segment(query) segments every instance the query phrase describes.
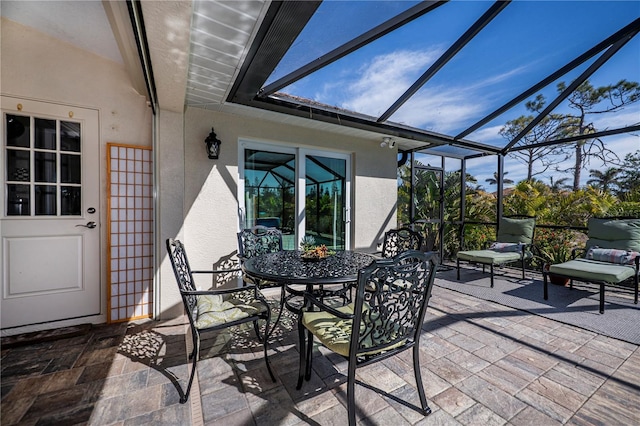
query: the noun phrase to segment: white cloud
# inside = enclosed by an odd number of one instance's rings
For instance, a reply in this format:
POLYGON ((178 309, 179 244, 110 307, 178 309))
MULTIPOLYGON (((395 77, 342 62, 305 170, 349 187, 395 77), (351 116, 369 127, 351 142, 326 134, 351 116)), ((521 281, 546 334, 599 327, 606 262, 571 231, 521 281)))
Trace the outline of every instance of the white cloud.
MULTIPOLYGON (((388 109, 442 53, 442 49, 437 48, 427 51, 401 50, 377 56, 362 65, 356 72, 325 84, 314 98, 328 104, 338 105, 343 108, 378 117, 388 109)), ((494 86, 522 72, 524 68, 520 67, 464 86, 430 87, 428 84, 420 90, 391 117, 392 121, 444 133, 450 132, 460 128, 462 123, 467 123, 485 114, 486 104, 482 99, 491 96, 492 91, 486 91, 488 86, 494 86)))
POLYGON ((500 129, 505 126, 501 125, 486 128, 482 128, 470 134, 467 138, 474 141, 483 143, 492 142, 499 140, 504 143, 508 142, 499 134, 500 129))
POLYGON ((593 123, 598 130, 622 128, 623 127, 632 125, 636 125, 640 123, 640 103, 632 105, 616 113, 612 113, 597 115, 593 116, 593 123))
MULTIPOLYGON (((377 116, 381 115, 392 103, 406 91, 427 67, 431 63, 442 53, 438 50, 424 51, 416 51, 402 50, 374 57, 371 61, 361 66, 358 70, 353 83, 346 85, 349 89, 343 94, 346 100, 341 103, 341 107, 366 114, 377 116)), ((342 82, 336 86, 344 86, 342 82)))
POLYGON ((394 121, 443 133, 447 133, 459 128, 461 122, 466 122, 471 117, 477 116, 483 109, 482 102, 474 102, 470 101, 469 93, 458 88, 446 88, 441 87, 422 90, 402 106, 390 119, 394 121))

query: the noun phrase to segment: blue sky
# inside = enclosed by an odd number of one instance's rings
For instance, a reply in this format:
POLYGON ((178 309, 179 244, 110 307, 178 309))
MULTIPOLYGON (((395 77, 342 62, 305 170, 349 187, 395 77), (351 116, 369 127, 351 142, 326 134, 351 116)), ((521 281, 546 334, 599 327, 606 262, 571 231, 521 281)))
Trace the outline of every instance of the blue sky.
MULTIPOLYGON (((391 117, 392 121, 447 134, 457 134, 515 96, 640 16, 640 1, 521 1, 512 1, 504 10, 391 117)), ((477 19, 491 6, 494 2, 453 0, 407 25, 282 90, 287 93, 378 117, 477 19)), ((415 1, 329 1, 324 2, 271 77, 268 83, 305 64, 398 13, 415 5, 415 1)), ((590 79, 594 86, 614 83, 622 79, 640 81, 640 36, 636 36, 614 58, 599 69, 590 79)), ((499 146, 507 143, 497 132, 507 121, 527 113, 523 103, 467 137, 473 140, 499 146)), ((615 114, 599 117, 595 121, 597 129, 602 130, 640 123, 640 103, 615 114)), ((607 138, 606 143, 620 155, 640 149, 640 137, 628 135, 607 138)), ((493 175, 495 159, 483 159, 472 172, 482 184, 485 178, 493 175)), ((559 80, 568 83, 590 65, 593 59, 559 80)), ((523 168, 507 164, 510 178, 521 180, 523 168)), ((542 91, 550 102, 556 95, 555 82, 542 91)), ((561 104, 555 112, 566 111, 566 104, 561 104)), ((593 164, 589 168, 605 167, 593 164)))

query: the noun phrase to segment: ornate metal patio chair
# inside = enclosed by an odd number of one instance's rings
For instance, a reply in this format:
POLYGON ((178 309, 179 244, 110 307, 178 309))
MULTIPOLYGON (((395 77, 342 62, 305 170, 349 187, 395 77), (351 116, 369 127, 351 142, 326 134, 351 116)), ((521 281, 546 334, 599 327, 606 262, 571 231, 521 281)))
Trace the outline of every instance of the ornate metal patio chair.
MULTIPOLYGON (((255 227, 245 229, 237 233, 238 243, 238 256, 241 263, 250 258, 263 254, 281 251, 283 248, 283 240, 282 233, 279 229, 260 225, 253 226, 255 227)), ((258 285, 260 287, 269 287, 280 286, 279 284, 267 281, 258 281, 249 276, 243 275, 243 280, 245 284, 250 283, 258 285)))
POLYGON ((270 314, 270 308, 263 296, 255 285, 238 288, 219 290, 197 290, 194 278, 194 274, 236 274, 240 269, 204 271, 192 271, 189 264, 184 246, 180 241, 169 238, 166 242, 167 250, 172 266, 191 328, 194 348, 189 356, 193 363, 187 387, 179 402, 184 403, 188 400, 199 356, 200 334, 204 332, 224 329, 249 322, 253 323, 256 334, 263 344, 265 361, 271 378, 275 383, 275 378, 270 366, 267 353, 267 338, 269 334, 270 314), (258 320, 264 320, 264 335, 259 332, 258 320))
POLYGON ((628 280, 633 282, 634 296, 634 303, 638 304, 638 299, 640 275, 640 218, 616 217, 608 218, 590 218, 588 222, 588 239, 583 249, 573 249, 573 259, 566 262, 550 265, 548 269, 543 270, 544 299, 548 300, 548 274, 570 278, 570 288, 573 288, 573 280, 594 283, 599 285, 599 313, 604 314, 604 308, 605 286, 618 285, 628 280), (580 252, 584 257, 576 257, 580 252))
MULTIPOLYGON (((422 382, 419 361, 419 342, 424 318, 437 268, 437 254, 411 250, 390 258, 378 259, 368 266, 360 270, 354 302, 336 309, 325 304, 309 293, 305 293, 305 305, 298 318, 300 349, 300 362, 297 389, 302 388, 303 378, 309 380, 311 376, 313 335, 325 346, 348 360, 347 386, 348 414, 349 425, 355 425, 355 375, 356 369, 388 358, 409 349, 413 349, 413 366, 420 403, 420 408, 405 401, 401 402, 424 415, 430 414, 422 382)), ((398 399, 368 384, 358 383, 396 400, 398 399)))
POLYGON ((502 217, 499 223, 496 240, 483 250, 458 251, 456 264, 457 268, 457 279, 460 280, 460 261, 466 261, 470 263, 477 263, 482 264, 484 273, 486 264, 490 266, 490 286, 494 288, 494 266, 501 266, 512 263, 521 262, 522 266, 522 279, 525 279, 525 264, 526 260, 533 257, 532 250, 535 227, 535 217, 519 215, 517 216, 502 217))
POLYGON ((399 254, 404 251, 411 250, 423 250, 423 243, 424 239, 422 235, 418 232, 406 227, 404 227, 397 229, 393 229, 386 232, 382 247, 381 256, 385 258, 391 258, 399 254))

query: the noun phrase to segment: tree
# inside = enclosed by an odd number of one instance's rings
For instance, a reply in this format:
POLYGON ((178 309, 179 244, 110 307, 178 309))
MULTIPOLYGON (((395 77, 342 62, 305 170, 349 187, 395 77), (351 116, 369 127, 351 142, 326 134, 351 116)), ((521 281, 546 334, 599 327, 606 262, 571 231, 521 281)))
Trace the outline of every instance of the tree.
MULTIPOLYGON (((534 176, 542 174, 569 158, 569 156, 565 151, 564 147, 556 145, 531 147, 510 152, 509 155, 513 156, 517 161, 526 165, 527 169, 527 180, 531 180, 534 176)), ((559 138, 557 134, 564 116, 560 114, 549 114, 519 141, 518 145, 526 146, 559 138)), ((500 129, 499 134, 509 141, 513 140, 517 136, 536 118, 532 115, 523 115, 515 119, 509 121, 500 129)), ((546 102, 544 96, 539 94, 535 99, 526 103, 525 107, 531 112, 539 114, 544 108, 546 102)))
POLYGON ((550 188, 552 192, 559 192, 562 190, 569 189, 570 187, 566 182, 570 179, 566 177, 564 177, 554 180, 553 176, 549 176, 550 182, 550 188))
POLYGON ((590 169, 590 175, 591 179, 587 181, 587 185, 590 185, 600 189, 605 192, 610 192, 611 189, 618 186, 617 177, 620 172, 620 170, 616 168, 608 168, 603 172, 599 170, 595 169, 590 169))
MULTIPOLYGON (((566 114, 559 126, 558 132, 570 136, 582 136, 598 132, 590 117, 620 110, 627 106, 640 100, 640 84, 636 82, 630 82, 624 79, 615 84, 594 88, 587 79, 574 91, 568 97, 568 106, 576 112, 572 114, 566 114)), ((576 142, 574 146, 575 154, 574 166, 565 170, 573 172, 573 191, 579 190, 581 171, 585 166, 589 164, 592 157, 597 158, 606 163, 620 164, 620 160, 615 152, 607 148, 600 138, 587 138, 576 142)), ((565 91, 566 85, 562 82, 556 86, 559 92, 565 91)))
POLYGON ((628 198, 631 193, 640 193, 640 149, 634 153, 630 153, 626 155, 620 169, 619 181, 620 193, 619 195, 624 198, 628 198))
MULTIPOLYGON (((497 185, 498 181, 498 173, 494 172, 493 178, 488 178, 484 180, 490 184, 488 185, 497 185)), ((503 184, 513 184, 514 182, 513 180, 509 179, 505 179, 504 176, 510 172, 506 171, 504 172, 503 173, 503 184)))

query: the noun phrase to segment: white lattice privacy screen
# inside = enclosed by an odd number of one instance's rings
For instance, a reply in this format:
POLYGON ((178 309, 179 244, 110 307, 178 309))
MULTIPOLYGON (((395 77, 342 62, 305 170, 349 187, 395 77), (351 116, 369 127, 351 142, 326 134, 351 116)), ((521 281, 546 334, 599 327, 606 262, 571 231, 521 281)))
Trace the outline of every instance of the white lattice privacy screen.
POLYGON ((148 317, 152 315, 153 239, 152 189, 152 157, 150 148, 109 143, 108 148, 108 207, 109 215, 108 228, 109 248, 108 265, 109 287, 108 308, 109 322, 116 322, 148 317))

